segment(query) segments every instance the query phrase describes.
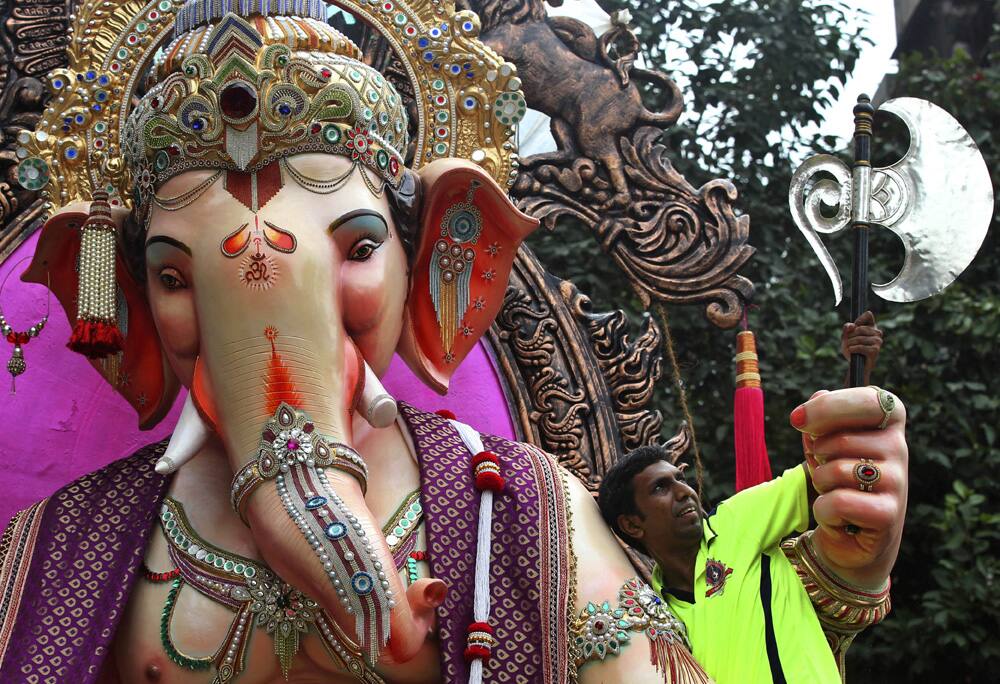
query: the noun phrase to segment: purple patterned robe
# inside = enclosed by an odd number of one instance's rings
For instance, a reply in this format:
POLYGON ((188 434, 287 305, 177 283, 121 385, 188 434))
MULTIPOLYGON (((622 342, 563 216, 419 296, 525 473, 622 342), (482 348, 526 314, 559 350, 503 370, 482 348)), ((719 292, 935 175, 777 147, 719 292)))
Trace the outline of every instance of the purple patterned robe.
MULTIPOLYGON (((169 481, 152 468, 166 446, 161 441, 78 480, 16 515, 0 540, 0 682, 95 683, 126 604, 169 481)), ((494 500, 490 585, 492 610, 490 618, 498 643, 485 670, 484 681, 563 683, 568 680, 568 607, 571 583, 567 494, 554 459, 531 446, 483 435, 484 446, 499 456, 507 486, 494 500)), ((473 586, 479 501, 469 463, 472 456, 448 420, 400 405, 419 458, 423 505, 432 575, 449 583, 448 596, 438 615, 443 681, 459 683, 468 680, 468 667, 463 658, 467 626, 473 621, 473 586)))

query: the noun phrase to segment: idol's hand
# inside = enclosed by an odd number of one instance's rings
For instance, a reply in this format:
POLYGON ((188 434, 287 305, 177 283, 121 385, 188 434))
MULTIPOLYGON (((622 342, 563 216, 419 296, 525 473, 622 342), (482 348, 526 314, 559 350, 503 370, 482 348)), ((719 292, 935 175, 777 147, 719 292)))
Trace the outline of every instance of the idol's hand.
POLYGON ((829 569, 852 584, 873 588, 883 584, 895 562, 901 538, 907 501, 908 453, 905 437, 905 408, 900 400, 873 386, 818 393, 791 413, 791 422, 803 435, 803 446, 813 485, 818 494, 812 509, 818 526, 813 535, 814 546, 829 569))

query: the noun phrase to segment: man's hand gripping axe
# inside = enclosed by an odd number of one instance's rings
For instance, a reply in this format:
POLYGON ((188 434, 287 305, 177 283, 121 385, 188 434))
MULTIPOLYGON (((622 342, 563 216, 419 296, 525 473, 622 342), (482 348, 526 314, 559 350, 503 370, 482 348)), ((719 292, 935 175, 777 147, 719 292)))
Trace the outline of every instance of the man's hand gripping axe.
MULTIPOLYGON (((944 110, 927 101, 914 98, 899 98, 887 101, 879 109, 896 115, 909 127, 910 147, 900 160, 885 168, 871 168, 872 119, 875 111, 867 96, 861 95, 855 108, 854 163, 851 168, 832 155, 817 155, 807 160, 793 173, 788 200, 794 221, 814 250, 832 282, 837 306, 843 297, 840 273, 818 233, 836 234, 851 226, 855 237, 852 280, 851 320, 855 320, 867 309, 868 271, 868 233, 872 224, 883 226, 899 236, 905 251, 902 270, 889 283, 872 285, 872 289, 885 300, 910 303, 935 295, 952 283, 971 263, 986 236, 993 213, 994 200, 989 170, 974 141, 958 122, 944 110)), ((865 359, 861 354, 851 355, 850 385, 863 385, 865 359)))

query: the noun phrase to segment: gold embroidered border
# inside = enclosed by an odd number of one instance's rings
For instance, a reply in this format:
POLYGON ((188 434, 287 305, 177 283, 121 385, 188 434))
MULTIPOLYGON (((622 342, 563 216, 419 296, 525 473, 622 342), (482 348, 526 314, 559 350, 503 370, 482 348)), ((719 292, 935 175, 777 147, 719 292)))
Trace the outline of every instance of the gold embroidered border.
POLYGON ((33 555, 43 513, 49 499, 45 499, 17 513, 5 529, 0 545, 0 667, 2 667, 17 616, 28 572, 33 555))

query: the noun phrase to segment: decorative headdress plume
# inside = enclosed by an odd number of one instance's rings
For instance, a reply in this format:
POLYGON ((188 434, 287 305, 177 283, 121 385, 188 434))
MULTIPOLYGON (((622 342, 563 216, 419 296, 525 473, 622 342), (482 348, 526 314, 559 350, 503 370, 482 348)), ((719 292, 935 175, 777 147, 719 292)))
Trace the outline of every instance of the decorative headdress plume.
POLYGON ((26 189, 42 191, 50 211, 80 201, 91 202, 91 216, 82 229, 77 320, 71 347, 94 358, 108 355, 121 347, 121 325, 114 265, 116 229, 110 213, 117 206, 129 207, 140 221, 147 219, 156 187, 178 173, 197 168, 225 169, 228 189, 255 209, 269 198, 258 193, 257 176, 279 158, 314 150, 347 156, 364 169, 367 183, 399 184, 405 165, 415 169, 440 157, 465 157, 479 164, 505 188, 518 173, 514 129, 526 109, 515 69, 478 40, 479 20, 473 12, 457 12, 451 0, 367 0, 324 2, 317 0, 132 0, 120 3, 84 0, 75 13, 69 44, 69 68, 55 70, 49 75, 50 103, 34 132, 23 132, 18 139, 18 179, 26 189), (417 115, 411 158, 406 108, 398 92, 380 72, 362 63, 359 48, 325 22, 330 4, 346 11, 378 32, 404 67, 417 115), (148 90, 138 98, 143 78, 148 90))

